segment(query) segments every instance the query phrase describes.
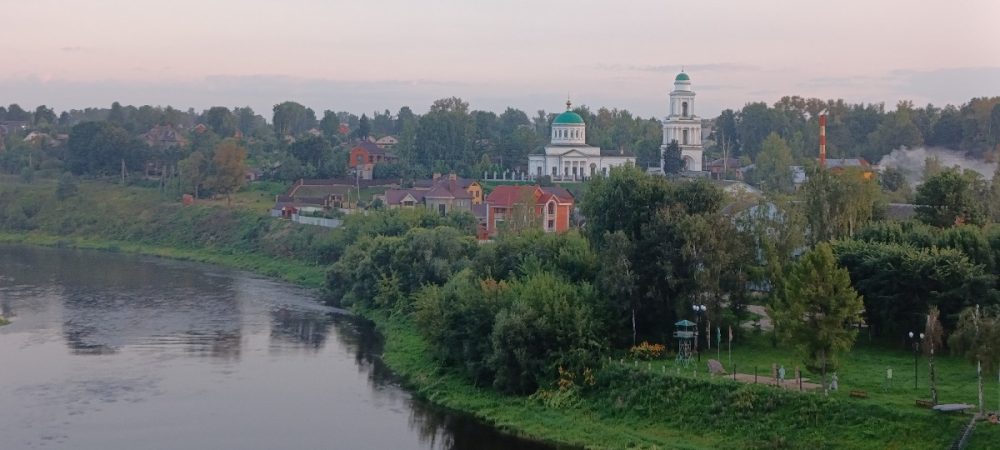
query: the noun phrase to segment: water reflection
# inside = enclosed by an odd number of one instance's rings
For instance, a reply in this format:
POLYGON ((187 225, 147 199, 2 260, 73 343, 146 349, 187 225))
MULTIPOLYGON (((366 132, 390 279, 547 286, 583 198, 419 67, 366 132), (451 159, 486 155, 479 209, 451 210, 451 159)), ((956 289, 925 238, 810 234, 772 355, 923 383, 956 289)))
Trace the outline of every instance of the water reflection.
POLYGON ((150 443, 146 448, 288 448, 501 449, 540 449, 552 447, 507 436, 466 416, 453 414, 412 398, 380 359, 383 341, 369 323, 317 303, 302 289, 214 267, 121 254, 0 246, 0 312, 17 320, 0 329, 0 351, 6 362, 0 377, 0 434, 11 447, 130 449, 136 441, 150 443))
POLYGON ((315 352, 321 350, 326 342, 328 332, 334 321, 335 316, 331 313, 312 311, 299 311, 284 307, 271 311, 271 340, 272 350, 282 350, 297 349, 315 352))

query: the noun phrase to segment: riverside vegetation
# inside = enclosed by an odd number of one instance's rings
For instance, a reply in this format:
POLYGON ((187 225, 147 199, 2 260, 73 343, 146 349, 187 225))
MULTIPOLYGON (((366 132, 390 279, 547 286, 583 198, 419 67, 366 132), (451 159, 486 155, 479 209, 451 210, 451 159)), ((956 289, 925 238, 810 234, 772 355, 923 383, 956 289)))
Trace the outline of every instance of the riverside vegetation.
MULTIPOLYGON (((470 413, 511 432, 549 441, 599 448, 942 448, 953 440, 964 419, 938 416, 900 401, 883 402, 875 393, 869 401, 793 392, 656 370, 662 364, 622 362, 634 337, 665 343, 672 319, 683 316, 682 298, 707 287, 719 298, 732 298, 742 303, 713 303, 713 323, 737 324, 737 361, 767 347, 767 338, 740 331, 746 299, 729 296, 734 286, 745 285, 752 273, 767 273, 734 257, 720 262, 720 254, 740 255, 739 240, 699 241, 711 227, 728 226, 719 216, 721 194, 703 183, 679 186, 623 172, 589 187, 588 193, 635 187, 623 197, 642 205, 640 194, 654 197, 650 204, 663 206, 639 218, 595 219, 586 236, 573 232, 562 235, 526 233, 503 236, 491 245, 476 245, 471 216, 440 216, 421 211, 390 211, 348 217, 343 228, 332 231, 264 217, 262 212, 216 206, 182 207, 175 199, 150 189, 83 182, 60 200, 56 183, 37 179, 28 184, 0 182, 0 241, 133 251, 226 264, 326 290, 329 301, 351 308, 375 321, 386 338, 385 360, 419 394, 438 404, 470 413), (665 276, 636 263, 640 257, 663 258, 669 252, 672 258, 660 296, 678 300, 659 305, 641 291, 645 277, 665 276), (716 269, 717 277, 679 272, 694 260, 716 269), (714 251, 692 248, 703 241, 714 246, 714 251), (747 278, 726 278, 742 269, 747 278)), ((882 354, 897 362, 910 354, 873 345, 870 349, 843 357, 842 386, 856 367, 858 378, 883 371, 882 354)), ((957 375, 964 361, 943 357, 940 384, 969 386, 970 378, 957 375)), ((972 445, 987 448, 991 431, 983 429, 972 445)), ((955 388, 957 400, 972 401, 966 388, 955 388)), ((745 239, 752 228, 731 229, 733 237, 745 239)), ((774 359, 794 357, 791 349, 773 352, 774 359)))

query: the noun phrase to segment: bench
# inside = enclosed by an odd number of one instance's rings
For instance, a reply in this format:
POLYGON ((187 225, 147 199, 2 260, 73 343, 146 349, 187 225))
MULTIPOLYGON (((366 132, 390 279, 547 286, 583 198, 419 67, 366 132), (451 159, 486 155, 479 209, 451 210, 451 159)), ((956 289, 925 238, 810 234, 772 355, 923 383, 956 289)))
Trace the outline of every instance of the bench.
POLYGON ((929 409, 934 407, 935 406, 933 402, 928 400, 916 399, 915 402, 917 407, 925 408, 929 409))
POLYGON ((850 391, 849 396, 853 398, 868 398, 868 396, 867 392, 859 390, 854 390, 850 391))

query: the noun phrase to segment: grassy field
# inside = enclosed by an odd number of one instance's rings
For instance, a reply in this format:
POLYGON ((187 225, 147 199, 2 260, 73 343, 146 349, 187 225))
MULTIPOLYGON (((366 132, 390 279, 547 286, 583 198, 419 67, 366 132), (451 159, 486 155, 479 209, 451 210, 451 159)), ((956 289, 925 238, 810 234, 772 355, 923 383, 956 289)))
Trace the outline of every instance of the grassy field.
MULTIPOLYGON (((921 354, 917 359, 917 388, 914 387, 914 353, 898 346, 892 346, 860 338, 855 348, 842 358, 841 365, 837 370, 839 390, 831 393, 831 397, 848 399, 855 402, 882 405, 905 409, 916 409, 916 399, 930 400, 928 359, 921 354), (848 398, 851 390, 865 391, 868 399, 848 398), (891 383, 886 383, 886 371, 890 368, 894 371, 891 383)), ((786 367, 786 379, 792 380, 796 366, 802 367, 801 360, 793 349, 772 346, 770 337, 766 335, 749 336, 744 342, 734 342, 731 364, 724 340, 721 353, 716 347, 702 352, 702 363, 683 364, 671 359, 651 362, 652 369, 692 377, 695 368, 699 368, 701 378, 706 376, 708 359, 719 359, 728 372, 733 372, 733 364, 737 373, 754 374, 755 368, 760 376, 770 376, 772 364, 786 367)), ((967 360, 945 354, 935 356, 935 368, 940 403, 957 403, 978 404, 976 367, 967 360)), ((985 376, 984 386, 988 411, 1000 408, 1000 385, 995 374, 985 376)), ((820 376, 802 368, 804 378, 819 384, 820 376)))
MULTIPOLYGON (((389 366, 405 377, 414 391, 436 403, 455 409, 471 412, 489 423, 521 435, 595 448, 810 448, 933 449, 947 447, 967 420, 965 416, 938 416, 926 410, 842 398, 782 391, 763 386, 742 385, 722 380, 664 374, 654 365, 612 362, 601 371, 610 380, 591 390, 584 390, 567 401, 556 405, 542 401, 502 395, 488 389, 475 388, 454 375, 439 369, 429 355, 427 346, 407 320, 368 312, 386 338, 384 357, 389 366)), ((969 448, 988 448, 988 442, 977 441, 969 448)))

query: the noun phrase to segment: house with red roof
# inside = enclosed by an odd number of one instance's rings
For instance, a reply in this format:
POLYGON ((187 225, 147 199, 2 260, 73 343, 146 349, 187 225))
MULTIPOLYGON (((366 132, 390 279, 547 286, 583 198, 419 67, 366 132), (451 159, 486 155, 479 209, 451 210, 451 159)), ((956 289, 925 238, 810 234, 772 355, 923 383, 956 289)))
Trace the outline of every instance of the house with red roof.
POLYGON ((571 193, 565 189, 560 187, 520 186, 505 185, 496 187, 487 197, 487 231, 490 236, 495 236, 499 230, 504 228, 504 223, 513 220, 524 220, 537 221, 538 225, 546 232, 564 232, 570 228, 570 219, 574 206, 575 199, 571 193), (514 217, 519 214, 530 214, 532 217, 514 217))
POLYGON ((394 161, 398 159, 396 156, 386 149, 379 146, 368 140, 361 140, 350 151, 348 163, 348 168, 359 172, 358 174, 361 179, 370 180, 372 177, 374 166, 380 163, 394 161))

